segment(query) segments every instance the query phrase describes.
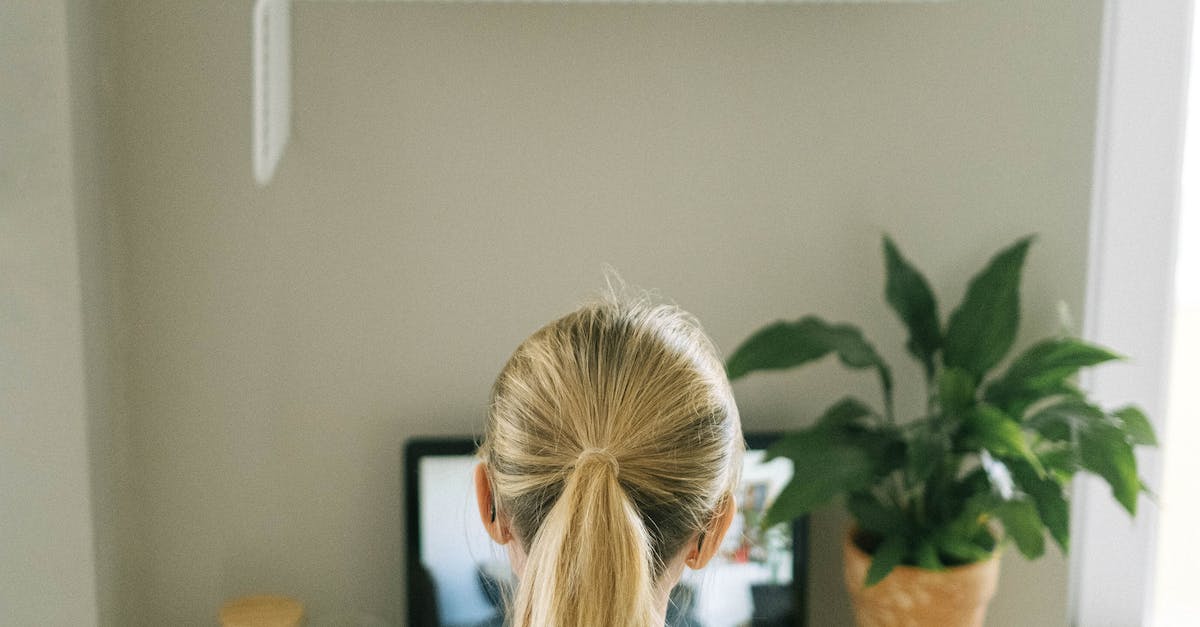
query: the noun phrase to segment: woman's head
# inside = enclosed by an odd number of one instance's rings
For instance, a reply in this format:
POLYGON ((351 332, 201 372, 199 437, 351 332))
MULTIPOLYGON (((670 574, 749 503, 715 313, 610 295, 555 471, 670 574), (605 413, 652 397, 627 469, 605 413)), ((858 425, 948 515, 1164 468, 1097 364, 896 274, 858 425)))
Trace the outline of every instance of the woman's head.
POLYGON ((584 307, 541 328, 518 347, 495 381, 477 478, 481 516, 495 540, 514 543, 515 566, 521 581, 513 606, 513 623, 518 626, 662 625, 663 596, 679 577, 683 564, 701 567, 718 547, 734 511, 733 496, 744 446, 740 421, 721 358, 694 320, 676 307, 610 297, 584 307))

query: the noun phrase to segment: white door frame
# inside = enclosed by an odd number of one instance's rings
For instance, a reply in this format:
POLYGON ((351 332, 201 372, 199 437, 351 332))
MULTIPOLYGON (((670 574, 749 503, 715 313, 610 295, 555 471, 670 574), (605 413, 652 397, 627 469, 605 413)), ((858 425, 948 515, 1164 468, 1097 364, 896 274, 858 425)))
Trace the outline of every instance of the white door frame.
MULTIPOLYGON (((1084 337, 1131 357, 1124 363, 1100 368, 1083 382, 1101 404, 1109 408, 1133 402, 1145 408, 1160 436, 1163 432, 1173 314, 1174 274, 1193 0, 1105 0, 1098 100, 1084 337)), ((1070 620, 1076 627, 1131 627, 1151 624, 1157 505, 1142 497, 1134 522, 1116 504, 1105 484, 1090 477, 1076 482, 1072 515, 1070 620)), ((1157 491, 1161 478, 1161 456, 1156 450, 1139 455, 1139 468, 1151 489, 1157 491)))

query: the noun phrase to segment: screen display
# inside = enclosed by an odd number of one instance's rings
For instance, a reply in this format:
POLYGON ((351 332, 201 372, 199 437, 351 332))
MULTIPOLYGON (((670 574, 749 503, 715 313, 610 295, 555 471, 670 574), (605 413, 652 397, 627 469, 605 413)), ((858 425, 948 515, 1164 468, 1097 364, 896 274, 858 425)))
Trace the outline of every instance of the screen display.
MULTIPOLYGON (((791 461, 782 458, 764 462, 764 450, 749 450, 745 456, 742 482, 738 489, 738 514, 715 558, 702 570, 685 569, 683 578, 672 592, 666 624, 675 627, 714 627, 800 625, 793 578, 793 526, 785 523, 763 531, 759 525, 763 513, 791 476, 791 461)), ((417 594, 421 607, 414 609, 423 624, 450 627, 504 626, 505 593, 515 582, 504 547, 494 545, 480 522, 475 502, 472 473, 477 460, 471 455, 424 455, 417 461, 420 544, 417 594)))

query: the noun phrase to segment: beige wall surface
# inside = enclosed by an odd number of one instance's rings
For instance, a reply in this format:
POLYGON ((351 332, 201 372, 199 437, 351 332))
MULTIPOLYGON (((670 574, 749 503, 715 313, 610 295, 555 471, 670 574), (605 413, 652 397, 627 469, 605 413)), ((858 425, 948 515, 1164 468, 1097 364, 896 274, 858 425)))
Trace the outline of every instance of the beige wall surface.
MULTIPOLYGON (((904 357, 902 328, 883 307, 879 236, 887 230, 928 274, 948 308, 991 251, 1028 232, 1042 235, 1029 261, 1022 343, 1054 329, 1060 299, 1079 312, 1083 291, 1100 5, 1091 1, 979 0, 936 4, 739 6, 297 3, 294 16, 294 132, 274 183, 254 188, 250 165, 250 2, 119 2, 113 15, 117 124, 110 155, 123 255, 119 259, 139 551, 127 594, 143 625, 209 625, 222 598, 257 591, 287 592, 304 600, 322 625, 371 614, 398 625, 403 607, 400 445, 410 435, 477 432, 492 379, 518 341, 601 285, 601 264, 613 263, 631 283, 656 289, 696 314, 726 352, 763 322, 810 312, 861 323, 898 370, 901 409, 916 411, 919 373, 904 357)), ((827 403, 851 390, 874 397, 871 378, 823 364, 804 372, 760 376, 735 386, 748 429, 804 425, 827 403)), ((1056 553, 1032 565, 1009 554, 991 625, 1061 625, 1065 623, 1066 564, 1056 553)), ((837 553, 840 516, 826 513, 815 521, 811 625, 849 624, 837 553)))
MULTIPOLYGON (((66 2, 10 2, 0 2, 0 234, 0 625, 88 626, 97 624, 97 579, 88 448, 90 409, 85 378, 84 329, 80 265, 92 260, 81 242, 74 182, 81 174, 74 166, 76 154, 66 2)), ((98 206, 84 201, 83 213, 98 206)))

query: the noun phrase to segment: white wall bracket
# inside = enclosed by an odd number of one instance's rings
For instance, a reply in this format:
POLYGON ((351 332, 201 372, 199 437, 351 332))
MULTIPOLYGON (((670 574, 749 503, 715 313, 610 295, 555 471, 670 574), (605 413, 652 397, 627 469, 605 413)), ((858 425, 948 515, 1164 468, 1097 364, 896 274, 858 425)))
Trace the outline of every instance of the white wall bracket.
POLYGON ((290 136, 291 114, 291 0, 256 0, 253 9, 253 170, 256 183, 261 187, 269 183, 278 167, 290 136))

